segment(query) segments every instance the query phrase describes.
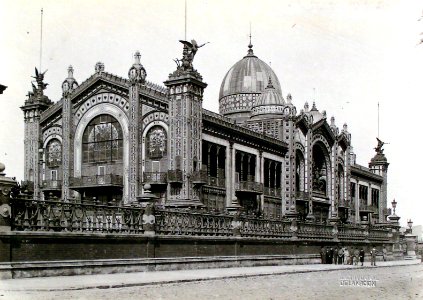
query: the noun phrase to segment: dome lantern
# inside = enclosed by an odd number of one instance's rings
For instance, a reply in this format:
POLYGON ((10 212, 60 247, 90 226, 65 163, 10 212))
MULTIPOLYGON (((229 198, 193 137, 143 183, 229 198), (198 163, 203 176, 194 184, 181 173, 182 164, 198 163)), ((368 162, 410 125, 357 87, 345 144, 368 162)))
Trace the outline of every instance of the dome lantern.
POLYGON ((251 112, 251 119, 268 118, 276 117, 280 117, 283 115, 283 111, 285 104, 283 97, 278 93, 272 83, 272 78, 270 75, 269 77, 267 86, 263 92, 261 93, 253 104, 251 112))

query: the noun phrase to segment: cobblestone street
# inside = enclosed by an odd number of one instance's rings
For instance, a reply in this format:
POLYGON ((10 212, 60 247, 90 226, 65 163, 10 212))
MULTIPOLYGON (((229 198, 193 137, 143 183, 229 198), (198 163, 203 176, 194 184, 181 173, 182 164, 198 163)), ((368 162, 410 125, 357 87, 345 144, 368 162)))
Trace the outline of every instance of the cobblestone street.
POLYGON ((40 299, 44 300, 51 299, 289 299, 396 299, 423 299, 423 264, 417 265, 350 269, 331 271, 310 272, 279 275, 271 275, 240 278, 229 278, 180 283, 162 284, 116 288, 100 288, 77 290, 55 291, 31 291, 13 292, 1 291, 0 299, 40 299), (351 286, 341 286, 342 279, 370 279, 377 287, 351 286))

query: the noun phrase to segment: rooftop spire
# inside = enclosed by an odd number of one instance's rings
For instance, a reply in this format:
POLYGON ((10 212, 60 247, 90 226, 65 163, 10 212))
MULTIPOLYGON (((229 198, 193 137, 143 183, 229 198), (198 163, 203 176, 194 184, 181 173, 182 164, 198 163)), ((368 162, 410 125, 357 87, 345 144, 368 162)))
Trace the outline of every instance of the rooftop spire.
POLYGON ((249 55, 254 55, 253 50, 252 51, 253 46, 251 40, 252 37, 251 32, 251 21, 250 23, 250 31, 249 38, 249 42, 248 49, 249 47, 248 54, 249 55))

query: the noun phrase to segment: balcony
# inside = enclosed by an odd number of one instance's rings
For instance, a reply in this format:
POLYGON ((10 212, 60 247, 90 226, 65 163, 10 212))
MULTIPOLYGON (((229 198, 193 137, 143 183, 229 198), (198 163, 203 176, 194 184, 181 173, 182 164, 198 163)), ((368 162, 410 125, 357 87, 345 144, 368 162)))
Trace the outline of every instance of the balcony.
POLYGON ((373 205, 364 205, 360 204, 359 210, 361 211, 359 212, 370 212, 376 214, 378 213, 378 207, 373 205))
POLYGON ((208 177, 208 180, 207 185, 215 187, 225 187, 225 178, 223 177, 217 178, 219 177, 208 177))
POLYGON ((80 189, 103 186, 108 187, 123 187, 123 180, 122 176, 111 174, 105 175, 84 176, 80 177, 70 177, 70 187, 74 189, 80 189))
POLYGON ((273 197, 277 197, 281 198, 281 188, 274 188, 268 187, 264 187, 263 190, 264 195, 273 197))
POLYGON ((309 192, 299 191, 297 191, 295 195, 296 195, 296 200, 303 201, 307 201, 309 200, 309 196, 310 196, 309 192))
POLYGON ((175 183, 180 184, 184 183, 183 182, 183 175, 182 170, 168 170, 167 175, 167 179, 168 183, 175 184, 175 183))
POLYGON ((45 191, 54 191, 61 190, 62 186, 62 180, 46 180, 42 181, 42 190, 45 191))
POLYGON ((252 181, 241 181, 235 183, 235 191, 238 192, 251 193, 258 194, 262 194, 263 192, 263 184, 261 183, 256 182, 252 181))
POLYGON ((192 174, 192 182, 197 185, 203 185, 207 183, 208 181, 208 175, 206 170, 201 170, 197 171, 194 171, 192 174))
POLYGON ((143 175, 143 183, 147 183, 153 185, 153 184, 160 185, 166 185, 167 183, 167 173, 165 172, 144 172, 143 175))

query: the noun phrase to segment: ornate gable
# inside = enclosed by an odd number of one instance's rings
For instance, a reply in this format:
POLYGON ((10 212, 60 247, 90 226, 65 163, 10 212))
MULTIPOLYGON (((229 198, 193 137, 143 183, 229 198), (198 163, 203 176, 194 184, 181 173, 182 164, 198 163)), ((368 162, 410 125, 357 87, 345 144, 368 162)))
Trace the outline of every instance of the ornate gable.
POLYGON ((326 119, 321 119, 321 120, 314 124, 313 125, 313 133, 314 135, 319 134, 325 137, 331 147, 333 145, 336 139, 336 137, 329 125, 326 121, 326 119))

